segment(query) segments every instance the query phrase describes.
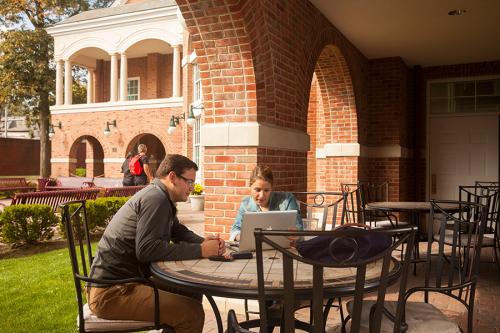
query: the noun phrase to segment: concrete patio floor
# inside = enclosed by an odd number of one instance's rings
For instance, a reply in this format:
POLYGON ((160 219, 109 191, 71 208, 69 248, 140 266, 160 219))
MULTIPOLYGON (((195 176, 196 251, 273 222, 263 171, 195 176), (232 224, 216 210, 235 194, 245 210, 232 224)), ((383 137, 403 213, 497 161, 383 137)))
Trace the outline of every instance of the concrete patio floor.
MULTIPOLYGON (((500 272, 494 264, 483 262, 480 268, 480 277, 476 291, 476 296, 474 314, 474 332, 483 333, 500 333, 500 272)), ((440 295, 432 295, 431 302, 440 309, 450 318, 459 323, 466 333, 467 329, 466 324, 467 319, 465 309, 461 304, 448 297, 440 295)), ((182 203, 178 205, 179 210, 178 214, 179 220, 192 230, 201 235, 204 235, 203 226, 203 212, 192 212, 188 204, 182 203)), ((222 316, 224 327, 226 329, 227 313, 228 309, 234 309, 237 313, 239 320, 244 320, 243 300, 220 298, 215 298, 222 316)), ((214 314, 209 303, 204 298, 204 306, 206 315, 204 332, 208 333, 217 332, 217 327, 214 314)), ((422 285, 423 281, 423 265, 417 265, 417 276, 410 275, 409 282, 410 286, 422 285)), ((339 326, 339 312, 333 308, 329 317, 327 327, 332 328, 339 326)), ((298 317, 304 320, 308 320, 308 308, 298 312, 298 317)), ((483 258, 486 261, 492 259, 490 249, 484 249, 483 258)), ((394 299, 397 291, 393 290, 388 297, 394 299)), ((418 295, 410 299, 416 301, 424 299, 418 295)), ((256 302, 251 302, 251 308, 258 309, 256 302)), ((421 243, 421 253, 425 253, 425 244, 421 243)), ((343 303, 346 303, 348 299, 343 299, 343 303)), ((277 328, 274 332, 278 332, 277 328)))

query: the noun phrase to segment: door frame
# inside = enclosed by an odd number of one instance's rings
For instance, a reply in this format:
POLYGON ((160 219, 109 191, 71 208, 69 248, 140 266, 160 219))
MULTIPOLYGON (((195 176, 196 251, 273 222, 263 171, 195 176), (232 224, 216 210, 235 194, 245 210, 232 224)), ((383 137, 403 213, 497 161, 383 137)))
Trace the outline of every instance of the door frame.
MULTIPOLYGON (((426 168, 425 191, 425 199, 430 201, 430 187, 431 189, 430 168, 431 163, 430 154, 430 124, 432 118, 439 118, 446 117, 444 118, 459 117, 469 117, 497 115, 498 126, 499 130, 499 140, 498 145, 500 149, 500 111, 495 112, 469 113, 454 113, 430 115, 430 87, 431 83, 442 82, 449 82, 454 81, 454 82, 475 80, 479 80, 500 79, 500 75, 486 75, 484 76, 456 77, 451 77, 426 80, 426 152, 426 168)), ((500 152, 499 154, 499 170, 500 168, 500 152)), ((498 173, 500 179, 500 169, 498 173)))

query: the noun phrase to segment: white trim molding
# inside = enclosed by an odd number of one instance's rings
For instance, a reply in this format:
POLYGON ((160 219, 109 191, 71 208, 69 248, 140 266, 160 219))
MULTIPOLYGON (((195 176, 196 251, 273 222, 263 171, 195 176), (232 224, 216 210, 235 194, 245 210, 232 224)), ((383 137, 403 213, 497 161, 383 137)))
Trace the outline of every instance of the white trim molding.
POLYGON ((122 164, 124 162, 125 158, 122 158, 111 157, 107 158, 104 158, 103 161, 106 164, 122 164))
POLYGON ((76 158, 62 157, 53 157, 55 158, 51 158, 50 161, 52 163, 76 163, 77 161, 77 159, 76 158))
POLYGON ((134 110, 138 110, 156 108, 183 107, 183 96, 180 97, 173 97, 161 99, 139 100, 110 102, 86 104, 62 105, 55 105, 50 107, 51 115, 60 114, 89 113, 90 112, 100 112, 134 110))
POLYGON ((232 123, 206 124, 202 126, 202 135, 203 139, 201 145, 205 147, 220 147, 249 146, 275 148, 307 152, 310 147, 310 139, 308 134, 297 130, 284 128, 266 124, 260 124, 256 122, 247 122, 243 123, 232 123))
POLYGON ((322 147, 316 149, 316 158, 337 157, 353 157, 380 158, 411 158, 413 155, 413 150, 399 145, 370 146, 362 145, 355 143, 334 143, 332 144, 326 144, 322 147))

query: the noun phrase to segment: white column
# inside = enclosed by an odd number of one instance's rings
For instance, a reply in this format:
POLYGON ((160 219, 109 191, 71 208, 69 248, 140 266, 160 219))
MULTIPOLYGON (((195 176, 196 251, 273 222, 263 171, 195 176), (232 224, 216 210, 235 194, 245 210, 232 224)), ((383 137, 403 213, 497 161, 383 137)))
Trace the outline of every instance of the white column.
POLYGON ((117 58, 116 54, 112 54, 111 57, 110 81, 110 101, 113 102, 117 101, 117 82, 118 78, 117 65, 117 58))
POLYGON ((173 48, 173 65, 172 74, 173 72, 172 78, 173 82, 172 83, 172 97, 179 97, 180 95, 180 60, 181 62, 180 55, 180 45, 174 45, 173 48))
POLYGON ((62 105, 63 103, 63 80, 64 64, 63 60, 57 60, 56 65, 56 105, 62 105))
POLYGON ((127 61, 127 57, 125 53, 121 53, 120 70, 120 101, 126 101, 128 93, 127 88, 128 78, 127 61))
POLYGON ((90 104, 94 102, 93 95, 94 97, 94 70, 90 68, 88 68, 87 83, 87 104, 90 104))
POLYGON ((64 83, 64 104, 67 105, 71 105, 72 103, 72 85, 73 81, 72 74, 72 64, 70 60, 65 60, 65 64, 64 83))

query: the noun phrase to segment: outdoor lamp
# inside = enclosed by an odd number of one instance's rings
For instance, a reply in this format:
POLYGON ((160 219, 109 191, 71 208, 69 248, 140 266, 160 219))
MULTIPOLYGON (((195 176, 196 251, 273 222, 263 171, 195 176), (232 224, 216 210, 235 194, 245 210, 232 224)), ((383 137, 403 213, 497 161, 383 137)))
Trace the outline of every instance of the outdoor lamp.
POLYGON ((115 127, 116 129, 116 120, 112 120, 114 121, 108 121, 106 122, 106 126, 104 131, 104 135, 107 137, 111 134, 110 125, 115 127))
POLYGON ((195 124, 196 120, 196 119, 193 112, 193 105, 191 105, 190 108, 189 114, 187 119, 186 122, 187 122, 189 126, 193 126, 195 124))
POLYGON ((184 120, 185 120, 185 114, 183 113, 179 115, 172 115, 170 120, 169 127, 167 131, 168 134, 172 134, 175 130, 176 126, 179 125, 181 119, 184 120))
MULTIPOLYGON (((54 130, 54 126, 53 124, 49 124, 48 134, 49 138, 52 138, 54 136, 55 132, 54 130)), ((57 128, 62 129, 62 125, 60 121, 59 121, 57 125, 55 125, 55 127, 59 127, 57 128)))

